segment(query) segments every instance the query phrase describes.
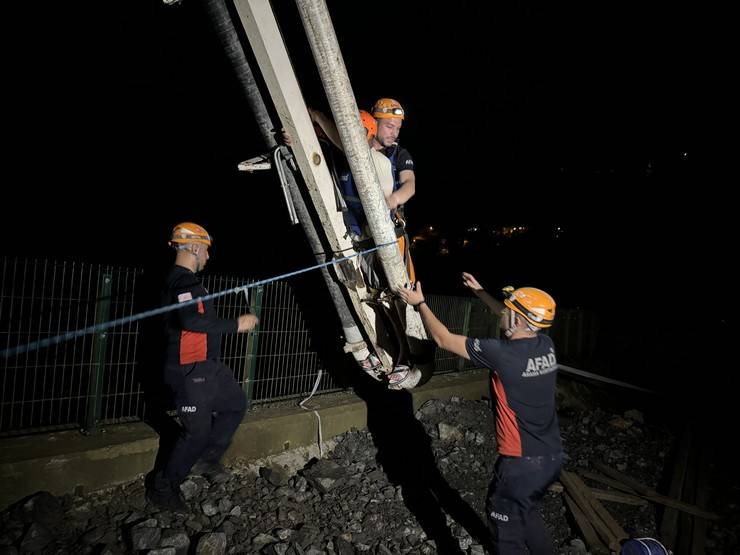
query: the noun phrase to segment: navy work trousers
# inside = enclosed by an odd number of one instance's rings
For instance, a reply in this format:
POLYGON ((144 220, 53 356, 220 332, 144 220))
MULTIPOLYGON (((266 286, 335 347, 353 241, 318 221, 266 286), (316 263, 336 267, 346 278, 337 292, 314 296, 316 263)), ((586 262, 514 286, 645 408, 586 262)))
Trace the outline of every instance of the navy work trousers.
POLYGON ((165 370, 165 379, 174 392, 175 403, 182 429, 164 471, 164 477, 176 491, 197 461, 218 462, 230 445, 232 438, 246 411, 246 396, 235 380, 231 370, 219 361, 209 360, 188 365, 168 366, 165 370))
POLYGON ((499 555, 526 554, 525 545, 531 555, 549 555, 553 553, 552 538, 536 508, 536 502, 543 497, 546 490, 559 476, 563 459, 562 452, 554 455, 519 457, 500 455, 494 467, 494 478, 491 484, 486 507, 489 523, 499 555))

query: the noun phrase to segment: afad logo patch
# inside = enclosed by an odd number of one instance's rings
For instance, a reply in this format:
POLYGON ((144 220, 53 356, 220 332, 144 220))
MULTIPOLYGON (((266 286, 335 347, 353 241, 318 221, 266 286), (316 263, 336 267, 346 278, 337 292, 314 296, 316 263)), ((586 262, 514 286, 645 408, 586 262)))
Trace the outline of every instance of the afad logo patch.
POLYGON ((508 522, 510 520, 509 519, 508 515, 499 513, 494 511, 493 510, 490 514, 491 518, 504 522, 508 522))

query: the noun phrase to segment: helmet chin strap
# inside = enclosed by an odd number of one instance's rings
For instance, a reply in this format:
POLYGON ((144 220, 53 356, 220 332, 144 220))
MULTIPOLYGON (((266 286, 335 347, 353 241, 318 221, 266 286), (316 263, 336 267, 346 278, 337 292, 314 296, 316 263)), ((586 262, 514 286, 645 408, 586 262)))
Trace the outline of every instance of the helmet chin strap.
POLYGON ((512 336, 516 328, 516 314, 513 310, 509 309, 508 311, 509 317, 509 325, 504 331, 506 337, 509 338, 512 336))
MULTIPOLYGON (((511 338, 511 337, 517 329, 516 322, 516 314, 514 310, 509 309, 509 323, 508 327, 504 331, 504 333, 507 338, 511 338)), ((526 325, 523 331, 527 331, 536 334, 539 330, 528 322, 525 322, 526 325)))

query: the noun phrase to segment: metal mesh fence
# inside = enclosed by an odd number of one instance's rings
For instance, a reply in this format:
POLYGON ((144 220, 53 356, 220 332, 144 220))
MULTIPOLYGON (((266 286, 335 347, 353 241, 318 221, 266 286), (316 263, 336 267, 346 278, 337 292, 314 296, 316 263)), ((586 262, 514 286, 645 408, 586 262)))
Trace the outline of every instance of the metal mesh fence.
MULTIPOLYGON (((0 434, 15 434, 52 428, 95 428, 98 424, 141 419, 145 410, 141 379, 140 344, 142 336, 138 321, 97 334, 90 334, 45 348, 2 359, 0 407, 0 434)), ((76 263, 0 258, 0 347, 7 349, 133 314, 137 310, 134 295, 142 270, 76 263)), ((255 333, 223 335, 222 358, 253 402, 262 403, 305 396, 312 390, 323 367, 319 355, 311 348, 311 335, 289 284, 285 282, 273 282, 261 287, 247 289, 248 294, 227 295, 214 300, 220 317, 233 318, 249 310, 261 319, 255 333)), ((438 317, 452 332, 472 337, 498 337, 498 318, 478 298, 427 295, 427 302, 438 317)), ((576 313, 565 315, 552 331, 569 355, 593 349, 593 324, 576 313)), ((473 368, 472 363, 438 348, 435 360, 436 374, 473 368)), ((245 280, 236 277, 206 276, 203 283, 211 293, 245 285, 245 280)), ((331 392, 339 389, 328 372, 322 372, 316 392, 331 392)), ((160 371, 147 366, 146 371, 160 371)))
MULTIPOLYGON (((442 323, 453 333, 478 338, 498 336, 498 315, 491 313, 484 303, 477 298, 450 296, 432 295, 426 294, 425 298, 430 308, 442 323)), ((443 373, 467 369, 475 367, 472 363, 452 353, 438 348, 435 355, 435 373, 443 373)))
MULTIPOLYGON (((2 360, 0 411, 0 431, 63 426, 75 423, 82 426, 121 415, 131 415, 139 413, 141 394, 135 375, 138 323, 131 323, 97 334, 87 335, 43 349, 28 352, 2 360)), ((134 291, 139 270, 86 264, 2 258, 0 262, 0 345, 6 349, 132 314, 134 303, 134 291)))

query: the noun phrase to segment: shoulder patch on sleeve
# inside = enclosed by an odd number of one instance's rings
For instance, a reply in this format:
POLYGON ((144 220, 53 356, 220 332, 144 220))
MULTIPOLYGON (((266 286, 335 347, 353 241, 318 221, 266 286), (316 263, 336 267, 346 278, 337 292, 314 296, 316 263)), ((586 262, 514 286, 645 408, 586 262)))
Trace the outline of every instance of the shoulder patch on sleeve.
POLYGON ((178 302, 182 303, 193 299, 191 292, 186 292, 178 295, 178 302))

